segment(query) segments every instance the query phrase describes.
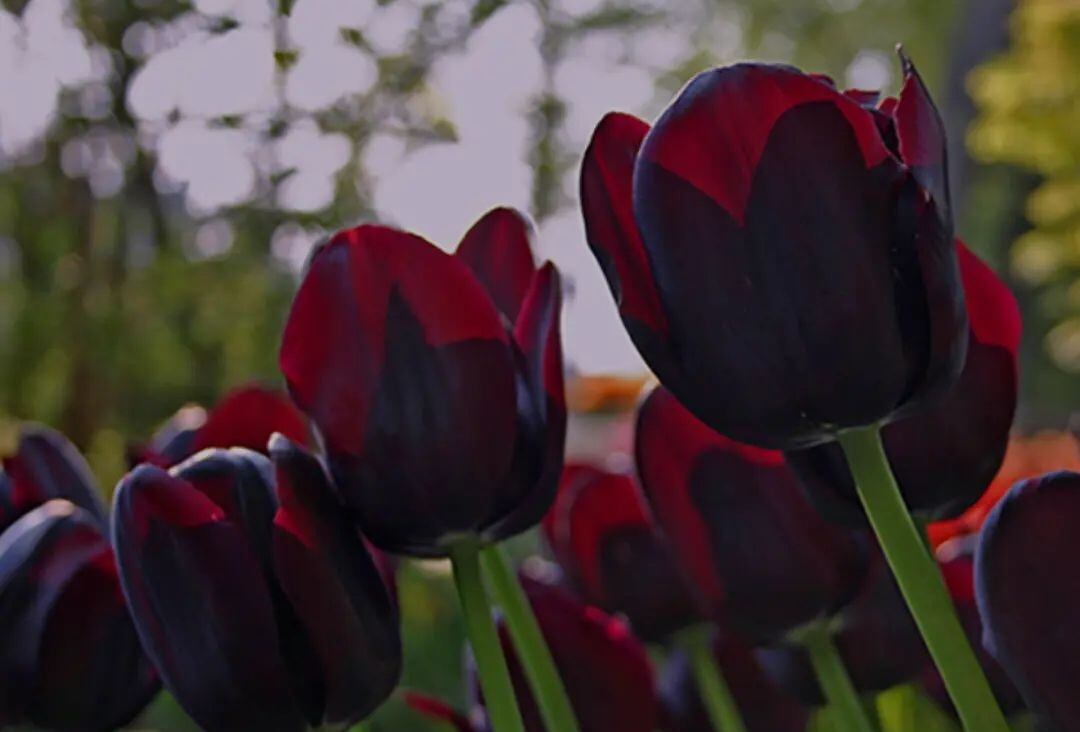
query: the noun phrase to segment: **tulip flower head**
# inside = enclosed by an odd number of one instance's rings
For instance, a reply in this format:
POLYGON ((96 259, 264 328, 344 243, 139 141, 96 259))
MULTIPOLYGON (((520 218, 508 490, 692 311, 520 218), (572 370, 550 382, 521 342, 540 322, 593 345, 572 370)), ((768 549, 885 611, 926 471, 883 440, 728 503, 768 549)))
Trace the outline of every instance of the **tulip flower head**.
POLYGON ((28 723, 45 730, 106 732, 129 723, 160 688, 155 670, 144 654, 121 593, 113 552, 98 518, 67 500, 53 499, 27 513, 0 534, 0 724, 28 723))
POLYGON ((565 467, 556 501, 542 523, 546 541, 576 590, 586 601, 612 613, 624 613, 638 637, 650 642, 665 640, 677 631, 707 620, 701 604, 677 563, 669 545, 652 522, 640 491, 631 476, 608 472, 589 465, 576 464, 565 467))
POLYGON ((352 723, 365 717, 391 693, 400 673, 401 651, 396 611, 359 536, 341 514, 318 461, 282 436, 271 441, 277 476, 265 456, 243 449, 204 451, 168 472, 149 465, 139 466, 121 481, 115 497, 113 535, 123 588, 142 643, 180 704, 208 732, 254 729, 298 731, 324 723, 352 723))
MULTIPOLYGON (((1021 328, 1020 313, 1014 296, 992 270, 958 240, 956 245, 969 319, 968 356, 958 381, 941 399, 914 415, 887 424, 882 431, 885 449, 908 508, 924 519, 937 520, 957 516, 978 501, 999 470, 1004 459, 1017 402, 1018 362, 1021 328)), ((805 450, 788 452, 788 457, 820 509, 831 518, 858 526, 866 523, 847 464, 839 446, 833 443, 805 450)))
POLYGON ((1076 528, 1080 519, 1080 473, 1061 471, 1017 483, 992 510, 982 530, 976 550, 974 572, 975 599, 984 627, 984 643, 1019 689, 1029 708, 1049 721, 1053 728, 1069 732, 1080 730, 1080 697, 1076 693, 1075 681, 1080 675, 1080 638, 1075 621, 1080 614, 1080 574, 1070 570, 1069 559, 1075 555, 1076 528))
POLYGON ((695 417, 661 386, 650 394, 638 411, 635 451, 642 488, 658 524, 669 539, 682 567, 720 617, 736 632, 755 643, 775 641, 800 626, 835 614, 855 595, 865 571, 864 550, 849 531, 826 522, 811 505, 781 452, 740 444, 715 432, 695 417))
POLYGON ((904 57, 904 85, 898 98, 879 101, 876 94, 838 91, 828 78, 777 65, 743 64, 702 72, 688 83, 653 126, 628 115, 611 113, 600 122, 586 152, 581 173, 581 198, 589 246, 600 263, 631 338, 661 382, 706 424, 739 441, 771 448, 800 448, 831 440, 839 430, 883 422, 903 414, 951 386, 963 365, 967 323, 952 236, 943 125, 914 66, 904 57))
POLYGON ((280 364, 293 398, 318 429, 340 497, 373 544, 393 552, 440 557, 464 537, 494 542, 537 524, 553 499, 561 470, 566 419, 559 334, 560 289, 557 273, 549 263, 535 270, 529 245, 529 227, 519 213, 496 208, 474 226, 453 256, 417 236, 381 226, 363 226, 336 234, 314 254, 290 312, 281 347, 280 364))

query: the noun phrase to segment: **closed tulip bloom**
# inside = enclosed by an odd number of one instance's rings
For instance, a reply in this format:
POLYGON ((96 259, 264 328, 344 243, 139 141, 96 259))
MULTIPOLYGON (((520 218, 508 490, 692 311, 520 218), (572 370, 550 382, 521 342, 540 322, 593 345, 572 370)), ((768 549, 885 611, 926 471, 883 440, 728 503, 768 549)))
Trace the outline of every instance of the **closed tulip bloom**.
POLYGON ((1045 717, 1055 729, 1070 732, 1080 729, 1080 698, 1077 694, 1075 681, 1080 675, 1080 639, 1075 621, 1080 613, 1080 573, 1072 571, 1071 560, 1075 555, 1076 528, 1080 520, 1080 473, 1061 471, 1016 483, 990 513, 982 529, 975 555, 974 582, 977 605, 984 627, 984 644, 1006 671, 1032 711, 1045 717))
POLYGON ((839 92, 827 78, 776 65, 744 64, 704 71, 688 83, 654 125, 614 112, 600 121, 586 153, 581 173, 581 198, 589 245, 601 265, 632 339, 661 382, 705 423, 736 440, 769 448, 792 449, 829 441, 843 428, 874 424, 911 411, 953 384, 963 364, 967 325, 955 254, 948 198, 944 128, 922 81, 906 57, 900 98, 876 103, 876 94, 839 92))
POLYGON ((29 723, 40 729, 76 732, 107 731, 127 724, 140 712, 160 687, 154 670, 142 650, 121 593, 113 552, 97 517, 67 501, 56 498, 25 514, 0 535, 0 720, 4 725, 29 723))
MULTIPOLYGON (((748 732, 806 732, 812 710, 772 681, 764 672, 750 647, 734 637, 718 638, 713 642, 713 653, 742 717, 748 732)), ((713 732, 713 727, 702 704, 697 684, 686 654, 680 651, 672 656, 664 667, 659 684, 661 699, 665 714, 664 732, 713 732)))
POLYGON ((576 464, 565 467, 556 501, 542 523, 544 536, 556 559, 565 571, 575 589, 585 601, 609 612, 625 614, 639 638, 651 642, 664 641, 678 631, 705 620, 705 612, 677 563, 669 545, 652 522, 640 491, 631 476, 608 472, 590 465, 576 464))
POLYGON ((295 731, 325 723, 348 724, 367 716, 392 690, 401 668, 397 616, 360 537, 345 524, 317 462, 283 438, 274 445, 278 471, 276 490, 272 466, 262 455, 242 449, 205 451, 168 472, 146 464, 137 468, 120 482, 115 498, 113 534, 123 588, 141 640, 166 684, 187 712, 208 732, 244 729, 295 731))
POLYGON ((855 595, 865 571, 864 550, 849 531, 826 522, 810 503, 781 452, 745 445, 726 438, 699 421, 662 386, 651 393, 638 411, 635 450, 641 485, 658 524, 669 539, 683 569, 727 624, 737 633, 755 643, 776 641, 800 626, 835 614, 855 595))
POLYGON ((61 433, 41 425, 27 425, 20 428, 16 451, 2 460, 3 470, 0 474, 0 532, 23 514, 52 499, 59 498, 65 499, 82 508, 102 526, 106 524, 106 512, 98 493, 96 483, 85 460, 74 445, 61 433))
POLYGON ((390 551, 422 556, 446 556, 450 544, 467 536, 493 542, 535 526, 552 502, 561 470, 566 419, 559 334, 560 289, 557 273, 550 263, 533 270, 527 225, 519 214, 497 208, 475 226, 453 256, 417 236, 381 226, 363 226, 339 233, 315 253, 289 314, 279 360, 292 396, 318 429, 335 484, 344 503, 374 544, 390 551), (533 271, 526 283, 525 265, 533 271))
MULTIPOLYGON (((1021 330, 1020 314, 1015 298, 1004 283, 959 240, 956 245, 969 318, 968 356, 958 381, 943 398, 914 415, 888 424, 881 430, 885 449, 908 508, 915 514, 930 521, 956 517, 979 500, 996 475, 1004 459, 1017 401, 1018 377, 1018 354, 1021 330)), ((847 464, 839 446, 834 443, 801 451, 792 451, 787 455, 820 509, 830 518, 857 525, 866 523, 847 464)))

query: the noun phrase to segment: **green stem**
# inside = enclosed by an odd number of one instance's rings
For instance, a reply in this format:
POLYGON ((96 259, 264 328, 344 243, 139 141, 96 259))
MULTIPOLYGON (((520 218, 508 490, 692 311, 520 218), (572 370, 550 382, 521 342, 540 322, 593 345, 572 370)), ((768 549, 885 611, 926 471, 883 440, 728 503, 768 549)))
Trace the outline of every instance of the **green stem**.
POLYGON ((462 542, 452 547, 450 552, 455 582, 461 605, 466 630, 474 655, 486 709, 494 732, 524 732, 524 727, 505 659, 491 614, 491 610, 484 588, 480 570, 479 549, 473 542, 462 542))
POLYGON ((688 655, 702 702, 715 732, 747 732, 739 709, 716 661, 712 648, 712 630, 707 624, 685 629, 677 635, 676 642, 688 655))
POLYGON ((838 721, 841 729, 847 732, 873 732, 875 728, 869 718, 826 625, 821 623, 801 633, 799 638, 809 655, 815 674, 827 700, 834 719, 838 721))
POLYGON ((497 544, 481 550, 481 561, 496 603, 501 607, 514 646, 525 672, 547 729, 569 732, 577 732, 579 727, 565 688, 531 606, 515 575, 505 551, 497 544))
POLYGON ((1008 732, 1008 727, 963 630, 937 565, 908 512, 888 462, 877 425, 842 431, 839 437, 864 508, 888 562, 967 732, 1008 732))

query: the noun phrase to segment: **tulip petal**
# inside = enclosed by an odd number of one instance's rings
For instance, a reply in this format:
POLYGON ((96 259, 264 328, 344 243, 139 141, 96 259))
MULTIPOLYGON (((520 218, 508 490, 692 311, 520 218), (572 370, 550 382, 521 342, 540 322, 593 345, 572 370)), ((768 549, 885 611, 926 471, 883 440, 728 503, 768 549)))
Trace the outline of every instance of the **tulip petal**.
POLYGON ((1080 474, 1062 471, 1017 483, 991 512, 983 528, 975 556, 975 585, 977 606, 984 625, 984 643, 1009 674, 1031 709, 1047 718, 1060 730, 1080 730, 1080 697, 1075 692, 1075 680, 1080 674, 1080 636, 1076 631, 1076 619, 1080 611, 1080 575, 1062 564, 1075 555, 1076 526, 1080 519, 1080 474))
POLYGON ((274 563, 279 583, 295 610, 319 658, 325 694, 323 720, 330 723, 353 723, 367 716, 387 698, 396 685, 401 671, 401 646, 396 609, 391 602, 380 575, 356 530, 347 521, 332 493, 322 466, 314 457, 281 435, 274 435, 269 447, 277 472, 277 489, 280 507, 273 521, 274 563))
POLYGON ((7 476, 6 481, 0 481, 0 530, 9 525, 22 514, 54 498, 66 499, 90 513, 103 526, 107 524, 106 512, 96 488, 96 483, 85 460, 74 446, 61 433, 41 425, 32 425, 21 428, 16 454, 3 458, 3 466, 7 476))
POLYGON ((425 717, 448 725, 457 732, 484 732, 483 726, 474 725, 468 717, 440 699, 430 696, 407 690, 402 696, 403 700, 409 707, 425 717))
POLYGON ((732 628, 752 641, 774 640, 804 624, 834 613, 853 597, 865 570, 862 551, 850 533, 826 523, 806 499, 800 484, 781 453, 738 443, 710 430, 660 386, 646 400, 639 410, 635 451, 642 488, 662 531, 668 536, 683 567, 715 606, 724 610, 732 628))
POLYGON ((455 253, 456 257, 466 264, 490 295, 496 307, 512 323, 516 321, 523 302, 529 290, 536 268, 532 251, 532 226, 524 214, 514 209, 499 207, 488 212, 475 223, 464 236, 455 253))
POLYGON ((242 447, 266 454, 268 441, 273 432, 279 432, 296 441, 306 444, 308 440, 308 427, 305 419, 292 403, 288 396, 275 390, 255 385, 236 389, 228 393, 208 415, 204 424, 195 432, 191 452, 197 452, 206 448, 242 447))
POLYGON ((143 646, 183 708, 208 732, 254 729, 294 732, 306 729, 306 722, 295 701, 278 642, 272 601, 257 556, 249 546, 246 532, 227 518, 225 511, 189 482, 144 464, 127 475, 120 483, 114 501, 113 543, 119 565, 121 582, 143 646))
POLYGON ((900 50, 904 76, 904 84, 892 114, 895 120, 901 158, 911 169, 916 180, 931 196, 943 222, 951 222, 951 206, 948 180, 945 125, 922 79, 911 60, 900 50))

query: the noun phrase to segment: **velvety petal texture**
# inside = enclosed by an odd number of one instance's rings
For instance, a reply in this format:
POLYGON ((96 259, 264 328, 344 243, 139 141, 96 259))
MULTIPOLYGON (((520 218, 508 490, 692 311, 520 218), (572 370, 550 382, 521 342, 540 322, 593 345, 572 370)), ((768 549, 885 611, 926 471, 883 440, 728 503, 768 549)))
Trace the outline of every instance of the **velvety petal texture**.
POLYGON ((79 732, 109 731, 130 722, 159 689, 156 673, 143 652, 121 594, 113 552, 97 517, 67 501, 56 498, 29 512, 0 535, 0 719, 5 724, 30 724, 39 729, 79 732))
POLYGON ((283 438, 277 441, 281 481, 276 490, 272 465, 263 455, 244 449, 204 451, 168 472, 148 464, 138 467, 122 480, 115 495, 113 537, 123 589, 142 642, 166 684, 187 712, 208 732, 242 729, 301 730, 327 722, 356 721, 371 711, 393 688, 401 658, 395 616, 377 573, 356 533, 347 541, 335 528, 338 515, 319 466, 283 438), (331 628, 349 642, 369 645, 329 647, 325 637, 331 628), (343 684, 355 684, 347 701, 341 690, 343 684))
MULTIPOLYGON (((975 503, 991 483, 1004 459, 1017 402, 1019 349, 1021 332, 1020 312, 1014 296, 994 272, 959 240, 956 245, 969 319, 968 355, 959 380, 943 397, 914 415, 890 423, 882 429, 884 445, 906 503, 912 512, 928 521, 956 517, 975 503)), ((831 519, 862 526, 866 521, 845 458, 836 443, 788 453, 788 458, 820 509, 831 519)))
POLYGON ((385 227, 363 226, 337 234, 314 254, 289 315, 279 360, 293 398, 318 429, 339 496, 373 543, 386 550, 423 556, 444 556, 447 542, 466 533, 497 540, 538 523, 553 498, 561 468, 565 423, 559 327, 560 295, 558 275, 549 264, 536 270, 522 296, 528 239, 520 215, 498 209, 471 229, 456 257, 416 236, 385 227))
POLYGON ((1075 679, 1080 677, 1080 638, 1076 620, 1080 612, 1080 573, 1073 571, 1072 561, 1076 554, 1077 526, 1080 521, 1080 473, 1061 471, 1017 483, 991 512, 981 532, 975 559, 975 584, 978 609, 984 625, 984 643, 1003 666, 1032 710, 1045 716, 1055 728, 1068 732, 1080 729, 1080 697, 1076 693, 1075 679))
POLYGON ((638 411, 635 451, 641 485, 658 524, 667 535, 683 568, 733 630, 754 643, 774 641, 805 623, 833 615, 855 595, 865 572, 865 551, 849 531, 826 522, 811 505, 781 452, 746 445, 726 438, 699 421, 662 386, 651 393, 638 411))
POLYGON ((20 428, 16 451, 2 460, 3 470, 0 474, 0 531, 30 510, 52 499, 63 498, 82 508, 102 526, 106 525, 106 511, 99 494, 96 483, 85 460, 74 445, 61 433, 42 425, 25 425, 20 428))
MULTIPOLYGON (((736 638, 715 639, 713 646, 714 657, 732 693, 748 732, 805 732, 812 711, 776 684, 763 672, 750 647, 736 638)), ((713 732, 714 728, 701 701, 697 683, 685 653, 677 650, 665 665, 658 685, 665 714, 665 724, 662 728, 667 732, 713 732)))
POLYGON ((287 395, 277 390, 257 385, 249 385, 229 391, 208 414, 206 420, 195 432, 192 441, 192 453, 208 448, 242 447, 266 454, 269 437, 276 432, 302 444, 308 444, 308 428, 306 419, 297 409, 287 395))
MULTIPOLYGON (((633 635, 626 624, 594 607, 582 604, 564 589, 523 576, 522 583, 566 689, 582 732, 655 732, 660 718, 651 665, 644 647, 633 635)), ((505 623, 499 622, 499 632, 527 732, 545 732, 545 727, 523 671, 516 657, 505 623)))
POLYGON ((702 605, 677 563, 669 545, 651 521, 644 499, 631 476, 605 471, 587 464, 566 465, 555 503, 541 525, 548 545, 577 592, 588 602, 611 612, 626 615, 638 637, 650 642, 664 641, 677 631, 707 620, 702 605))
POLYGON ((689 82, 652 127, 624 115, 607 115, 594 133, 581 172, 582 203, 589 243, 608 279, 631 337, 662 383, 707 424, 740 441, 772 448, 805 447, 832 439, 840 428, 870 424, 898 416, 953 384, 963 364, 967 325, 948 209, 943 133, 937 113, 910 63, 905 61, 905 87, 897 104, 873 109, 866 94, 844 95, 828 80, 784 66, 747 63, 703 72, 689 82))

